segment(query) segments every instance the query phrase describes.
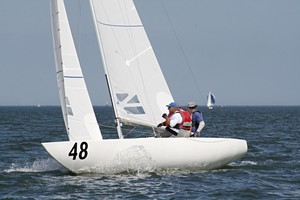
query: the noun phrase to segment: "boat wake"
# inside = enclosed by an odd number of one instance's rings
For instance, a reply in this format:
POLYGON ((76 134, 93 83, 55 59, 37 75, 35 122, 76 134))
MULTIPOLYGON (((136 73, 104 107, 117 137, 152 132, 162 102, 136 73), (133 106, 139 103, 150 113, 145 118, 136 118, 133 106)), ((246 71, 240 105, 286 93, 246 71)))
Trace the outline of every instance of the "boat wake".
POLYGON ((143 146, 139 146, 137 145, 129 148, 121 152, 115 157, 114 162, 112 165, 115 166, 114 169, 115 172, 125 172, 123 171, 129 172, 131 171, 139 173, 142 172, 150 172, 155 170, 155 164, 151 157, 151 155, 145 150, 143 146))
POLYGON ((109 166, 111 167, 95 166, 94 168, 86 169, 82 169, 83 173, 87 173, 108 174, 142 174, 152 172, 156 171, 155 170, 155 163, 151 157, 151 155, 145 150, 143 146, 136 145, 122 151, 114 157, 109 166))
POLYGON ((3 170, 4 172, 9 173, 20 172, 31 173, 42 172, 55 171, 57 170, 62 171, 66 171, 65 168, 56 161, 53 159, 47 158, 49 159, 41 159, 37 160, 32 163, 28 163, 22 164, 14 163, 7 169, 3 170))

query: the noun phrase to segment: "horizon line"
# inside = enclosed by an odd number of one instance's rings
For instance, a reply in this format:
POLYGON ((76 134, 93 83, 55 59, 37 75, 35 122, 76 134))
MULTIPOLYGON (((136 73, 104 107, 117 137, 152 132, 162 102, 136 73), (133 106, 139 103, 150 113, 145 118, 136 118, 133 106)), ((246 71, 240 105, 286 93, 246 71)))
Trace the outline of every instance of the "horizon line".
MULTIPOLYGON (((279 104, 269 104, 271 105, 261 104, 262 105, 257 104, 257 105, 246 104, 244 105, 216 105, 212 107, 238 107, 245 106, 243 107, 252 106, 262 107, 265 106, 265 107, 272 106, 300 106, 300 103, 299 105, 279 104)), ((6 105, 0 105, 0 107, 61 107, 61 105, 57 104, 52 104, 54 105, 48 104, 49 105, 45 104, 46 105, 39 104, 35 105, 31 104, 25 105, 27 104, 22 105, 10 104, 6 105)), ((93 107, 101 106, 102 107, 112 107, 112 105, 102 104, 103 105, 98 104, 100 105, 93 105, 93 107)), ((208 107, 205 105, 199 105, 197 106, 204 107, 208 107)), ((185 107, 187 106, 183 106, 181 107, 185 107)))

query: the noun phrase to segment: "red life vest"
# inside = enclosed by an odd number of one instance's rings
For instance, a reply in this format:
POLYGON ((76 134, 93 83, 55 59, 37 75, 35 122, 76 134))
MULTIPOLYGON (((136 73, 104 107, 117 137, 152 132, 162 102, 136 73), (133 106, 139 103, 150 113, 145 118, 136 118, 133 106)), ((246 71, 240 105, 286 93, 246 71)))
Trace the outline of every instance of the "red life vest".
MULTIPOLYGON (((166 116, 169 118, 175 113, 170 113, 166 116)), ((165 126, 169 126, 169 123, 165 122, 164 123, 165 126)))
POLYGON ((192 124, 191 114, 187 111, 182 109, 179 109, 180 113, 182 117, 182 122, 180 124, 180 128, 181 128, 185 130, 191 130, 192 124))

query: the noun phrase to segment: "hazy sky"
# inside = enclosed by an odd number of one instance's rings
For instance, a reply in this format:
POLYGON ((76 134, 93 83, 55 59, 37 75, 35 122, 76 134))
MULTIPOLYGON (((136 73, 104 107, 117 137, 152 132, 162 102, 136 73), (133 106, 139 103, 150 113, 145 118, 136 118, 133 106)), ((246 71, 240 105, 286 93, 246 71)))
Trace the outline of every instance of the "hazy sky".
MULTIPOLYGON (((188 101, 193 100, 200 104, 206 104, 206 94, 211 90, 217 98, 217 105, 300 105, 300 0, 295 0, 137 0, 135 2, 146 30, 175 100, 180 104, 185 105, 188 101)), ((50 5, 48 0, 0 0, 0 105, 59 105, 59 100, 56 80, 50 21, 50 5)), ((73 30, 73 34, 92 101, 94 105, 103 105, 110 101, 104 76, 88 0, 66 0, 66 5, 73 30)))

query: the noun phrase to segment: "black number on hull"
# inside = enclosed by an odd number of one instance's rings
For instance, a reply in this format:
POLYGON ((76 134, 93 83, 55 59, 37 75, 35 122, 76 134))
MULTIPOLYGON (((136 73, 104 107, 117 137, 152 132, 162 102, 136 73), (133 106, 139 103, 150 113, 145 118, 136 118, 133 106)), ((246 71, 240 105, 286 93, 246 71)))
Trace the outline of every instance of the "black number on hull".
POLYGON ((82 160, 86 158, 88 154, 87 150, 88 146, 89 145, 85 142, 82 142, 80 146, 81 152, 80 150, 79 157, 81 160, 82 160))
POLYGON ((72 148, 68 155, 71 156, 73 156, 73 160, 75 160, 77 156, 77 141, 72 148))
MULTIPOLYGON (((88 146, 87 142, 82 142, 80 145, 79 159, 83 160, 84 159, 87 157, 88 153, 87 148, 88 150, 88 146)), ((75 143, 70 151, 68 155, 73 157, 73 160, 76 160, 77 154, 78 156, 77 149, 77 142, 75 142, 75 143)))

